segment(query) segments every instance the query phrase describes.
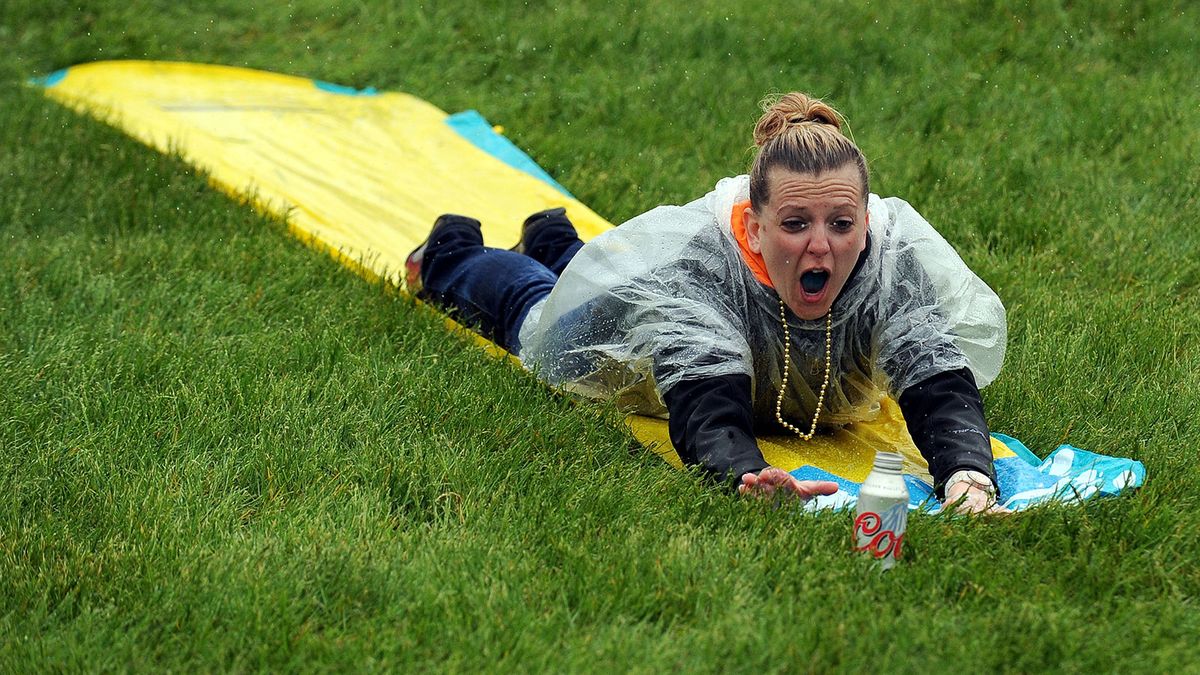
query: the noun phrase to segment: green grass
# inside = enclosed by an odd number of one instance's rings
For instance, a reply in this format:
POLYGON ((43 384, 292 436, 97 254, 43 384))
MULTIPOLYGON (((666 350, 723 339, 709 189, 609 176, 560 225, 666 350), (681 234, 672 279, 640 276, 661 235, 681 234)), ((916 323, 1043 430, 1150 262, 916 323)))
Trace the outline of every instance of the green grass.
POLYGON ((1193 225, 1200 194, 1200 14, 1172 3, 782 3, 749 11, 727 2, 503 3, 275 3, 78 3, 7 0, 0 9, 0 338, 0 670, 664 670, 1127 671, 1200 670, 1200 470, 1200 230, 1193 225), (416 94, 449 111, 478 108, 585 202, 616 222, 660 203, 688 201, 745 166, 759 96, 797 88, 829 97, 847 116, 873 167, 875 192, 904 197, 939 227, 1007 303, 1011 333, 1005 373, 984 393, 991 423, 1044 454, 1060 442, 1144 461, 1150 481, 1132 496, 989 521, 915 516, 904 566, 882 576, 848 551, 849 521, 733 498, 633 447, 612 409, 570 403, 442 329, 440 320, 360 279, 286 235, 286 228, 219 194, 187 167, 44 99, 23 80, 80 62, 116 58, 187 60, 242 65, 416 94))

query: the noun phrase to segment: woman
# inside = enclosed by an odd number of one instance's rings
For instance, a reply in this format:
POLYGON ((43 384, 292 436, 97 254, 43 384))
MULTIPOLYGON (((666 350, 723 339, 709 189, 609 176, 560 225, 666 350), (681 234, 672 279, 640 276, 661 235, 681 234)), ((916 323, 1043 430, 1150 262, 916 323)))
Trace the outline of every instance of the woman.
POLYGON ((885 392, 898 401, 915 444, 926 458, 939 496, 968 512, 996 510, 995 478, 979 389, 998 375, 1005 348, 1006 326, 1001 301, 905 201, 870 194, 865 156, 841 131, 842 117, 825 102, 793 92, 767 106, 753 133, 758 150, 749 175, 723 179, 707 196, 686 205, 657 207, 583 245, 561 208, 533 215, 524 224, 521 241, 512 252, 484 248, 477 220, 449 215, 438 219, 428 241, 409 257, 407 278, 415 293, 454 311, 514 354, 552 385, 593 398, 615 398, 624 409, 668 417, 671 440, 684 462, 737 485, 741 493, 768 494, 781 490, 804 498, 836 491, 836 483, 798 480, 763 461, 753 430, 785 429, 808 440, 820 426, 872 419, 885 392))

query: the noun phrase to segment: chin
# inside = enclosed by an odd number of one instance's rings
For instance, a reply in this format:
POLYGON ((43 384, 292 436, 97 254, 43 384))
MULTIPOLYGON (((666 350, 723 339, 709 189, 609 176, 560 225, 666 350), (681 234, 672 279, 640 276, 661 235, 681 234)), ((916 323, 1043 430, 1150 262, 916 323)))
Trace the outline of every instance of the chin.
POLYGON ((789 308, 794 315, 803 320, 815 320, 824 318, 831 308, 826 302, 815 306, 810 304, 805 303, 798 307, 789 303, 789 308))

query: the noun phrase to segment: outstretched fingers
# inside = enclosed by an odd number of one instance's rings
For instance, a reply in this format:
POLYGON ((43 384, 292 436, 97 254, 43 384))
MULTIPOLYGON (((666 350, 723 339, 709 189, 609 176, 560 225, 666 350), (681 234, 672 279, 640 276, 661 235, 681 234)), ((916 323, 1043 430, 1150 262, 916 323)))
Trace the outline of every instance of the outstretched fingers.
POLYGON ((807 500, 817 496, 826 496, 834 494, 839 490, 839 484, 833 481, 825 481, 815 480, 801 481, 793 479, 796 486, 794 489, 798 495, 807 500))
POLYGON ((806 501, 816 496, 834 494, 839 488, 838 483, 831 481, 799 481, 789 473, 777 467, 769 467, 757 473, 749 473, 743 474, 738 490, 740 494, 750 494, 762 497, 772 497, 778 490, 806 501))

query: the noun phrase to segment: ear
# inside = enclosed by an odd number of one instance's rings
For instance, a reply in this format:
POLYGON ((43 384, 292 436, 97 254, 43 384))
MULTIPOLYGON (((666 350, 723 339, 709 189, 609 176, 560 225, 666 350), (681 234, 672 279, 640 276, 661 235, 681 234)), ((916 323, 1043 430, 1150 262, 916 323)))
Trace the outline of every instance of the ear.
POLYGON ((860 243, 858 247, 858 253, 860 254, 866 249, 867 237, 870 225, 870 215, 867 211, 864 218, 865 226, 862 233, 860 243))
POLYGON ((761 254, 761 232, 762 224, 752 207, 748 207, 744 210, 743 219, 747 235, 747 243, 751 251, 756 254, 761 254))

